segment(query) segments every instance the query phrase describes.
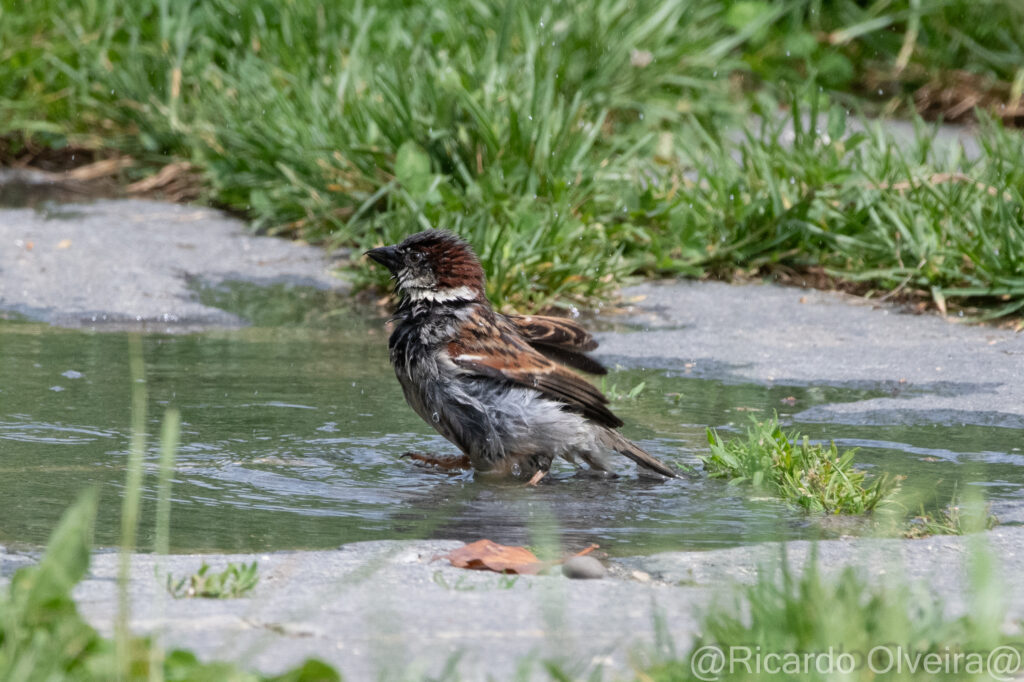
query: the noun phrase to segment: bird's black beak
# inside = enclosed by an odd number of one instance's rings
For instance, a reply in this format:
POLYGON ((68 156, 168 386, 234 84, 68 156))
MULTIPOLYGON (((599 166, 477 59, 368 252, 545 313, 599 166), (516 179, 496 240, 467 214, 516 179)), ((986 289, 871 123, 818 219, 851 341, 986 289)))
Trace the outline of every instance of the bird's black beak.
POLYGON ((401 263, 401 257, 396 246, 385 246, 368 250, 364 255, 368 256, 375 261, 385 266, 393 273, 398 269, 401 263))

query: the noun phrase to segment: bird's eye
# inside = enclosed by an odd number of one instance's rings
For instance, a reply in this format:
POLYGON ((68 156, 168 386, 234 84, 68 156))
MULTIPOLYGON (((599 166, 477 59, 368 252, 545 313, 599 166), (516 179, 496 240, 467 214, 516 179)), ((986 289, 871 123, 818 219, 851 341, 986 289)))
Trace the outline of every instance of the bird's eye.
POLYGON ((425 258, 424 253, 419 251, 414 251, 410 253, 410 260, 414 263, 418 264, 423 262, 425 258))

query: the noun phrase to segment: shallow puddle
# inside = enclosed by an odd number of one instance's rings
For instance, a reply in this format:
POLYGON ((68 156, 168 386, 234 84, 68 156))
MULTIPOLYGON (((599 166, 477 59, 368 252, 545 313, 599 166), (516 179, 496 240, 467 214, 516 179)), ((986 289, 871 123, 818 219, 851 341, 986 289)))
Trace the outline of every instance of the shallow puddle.
MULTIPOLYGON (((454 454, 454 449, 407 408, 387 362, 384 318, 350 312, 324 313, 320 296, 300 287, 196 289, 201 299, 256 318, 252 327, 194 335, 143 335, 150 438, 144 494, 142 547, 151 547, 160 421, 167 406, 181 410, 183 428, 173 491, 171 548, 175 551, 268 551, 298 548, 330 548, 356 540, 437 537, 579 547, 595 542, 614 555, 708 548, 772 539, 829 537, 852 529, 822 523, 778 501, 701 477, 660 483, 636 477, 632 464, 623 459, 620 479, 608 482, 575 475, 567 466, 536 488, 466 475, 451 476, 422 469, 398 457, 409 450, 454 454)), ((96 544, 115 545, 130 433, 129 334, 70 331, 26 321, 0 320, 0 545, 42 545, 62 512, 85 486, 97 485, 103 494, 96 544)), ((696 455, 706 450, 705 426, 732 429, 777 410, 785 422, 809 407, 885 395, 882 391, 823 386, 798 387, 733 384, 688 377, 685 373, 635 369, 611 371, 605 387, 623 395, 642 381, 645 387, 634 399, 620 398, 613 407, 627 422, 625 432, 661 459, 696 467, 696 455)), ((1024 470, 1021 431, 994 427, 841 425, 817 422, 798 424, 812 439, 836 439, 842 446, 862 448, 859 460, 871 468, 906 475, 905 491, 928 506, 969 485, 982 485, 996 513, 1019 518, 1024 470)))

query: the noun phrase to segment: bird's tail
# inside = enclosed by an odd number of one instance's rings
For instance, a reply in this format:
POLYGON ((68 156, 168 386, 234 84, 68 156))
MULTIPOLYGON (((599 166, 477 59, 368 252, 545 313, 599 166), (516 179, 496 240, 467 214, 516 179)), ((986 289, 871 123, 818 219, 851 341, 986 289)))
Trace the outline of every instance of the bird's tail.
POLYGON ((669 478, 681 478, 677 472, 642 449, 637 445, 614 431, 608 431, 610 438, 610 445, 613 450, 631 459, 640 466, 669 478))

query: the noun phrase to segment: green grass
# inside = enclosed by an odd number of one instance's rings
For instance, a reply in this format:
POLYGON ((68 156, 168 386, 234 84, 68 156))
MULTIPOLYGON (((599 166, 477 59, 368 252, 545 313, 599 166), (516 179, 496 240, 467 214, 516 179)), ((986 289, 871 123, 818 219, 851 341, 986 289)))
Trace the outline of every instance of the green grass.
MULTIPOLYGON (((974 75, 979 82, 1015 84, 1017 98, 1024 83, 1024 5, 1006 0, 881 0, 858 2, 847 0, 804 0, 785 4, 787 11, 772 30, 762 30, 749 41, 743 58, 753 72, 768 80, 783 77, 798 79, 814 73, 828 87, 846 91, 862 92, 877 100, 910 92, 918 86, 947 78, 956 70, 974 75)), ((738 24, 770 12, 779 4, 762 0, 747 0, 731 3, 727 18, 738 24)))
POLYGON ((616 382, 610 381, 606 377, 602 377, 600 381, 600 389, 611 402, 615 403, 636 400, 646 388, 646 382, 642 381, 631 387, 620 387, 616 382))
MULTIPOLYGON (((931 133, 922 127, 909 150, 899 152, 880 132, 848 136, 842 115, 877 72, 891 75, 906 95, 914 85, 960 68, 1003 85, 1010 94, 1024 89, 1022 9, 1011 2, 948 0, 654 1, 524 2, 501 8, 468 0, 431 3, 213 2, 0 0, 0 159, 22 159, 70 144, 80 156, 122 154, 136 159, 121 180, 134 181, 173 161, 189 161, 198 171, 202 199, 242 213, 258 228, 367 248, 429 225, 455 229, 476 245, 489 275, 489 293, 497 302, 523 308, 606 300, 626 277, 802 272, 815 267, 869 289, 932 299, 938 306, 981 304, 990 315, 1011 314, 1023 306, 1021 137, 987 123, 980 160, 942 159, 929 152, 931 133), (829 139, 801 130, 792 146, 781 138, 777 119, 800 118, 810 105, 830 115, 829 139), (754 113, 764 116, 764 128, 736 141, 723 131, 754 113), (937 173, 956 171, 977 182, 934 182, 937 173)), ((356 264, 361 284, 383 284, 383 275, 356 264)))
POLYGON ((776 567, 761 568, 755 584, 736 588, 730 601, 721 599, 701 616, 698 637, 688 652, 678 656, 667 643, 663 652, 664 662, 644 670, 639 679, 656 681, 704 679, 739 680, 795 679, 806 680, 934 680, 987 680, 1000 671, 987 665, 987 655, 1001 646, 1020 653, 1024 643, 1019 634, 1011 637, 1003 633, 1004 609, 1001 584, 987 549, 980 543, 972 543, 968 565, 971 586, 965 616, 950 617, 944 599, 924 585, 911 584, 903 577, 869 581, 851 567, 833 576, 823 575, 813 553, 802 572, 790 567, 784 555, 776 567), (708 667, 717 651, 732 657, 733 669, 708 677, 708 667), (757 668, 758 659, 765 665, 787 671, 770 674, 757 668), (704 669, 704 678, 693 674, 704 669), (947 666, 952 674, 942 675, 947 666))
POLYGON ((776 416, 762 422, 752 418, 745 435, 725 439, 714 429, 706 431, 711 452, 700 456, 704 469, 711 478, 726 479, 730 485, 750 485, 756 489, 765 490, 789 503, 816 513, 855 515, 885 510, 883 514, 874 520, 874 532, 882 536, 901 536, 907 538, 921 538, 936 535, 962 535, 993 529, 1000 522, 991 512, 990 506, 977 496, 965 497, 954 491, 950 503, 927 510, 922 503, 917 514, 908 513, 907 500, 897 499, 903 477, 885 472, 871 476, 855 467, 856 448, 840 452, 833 441, 827 446, 815 443, 796 432, 783 430, 776 416))
POLYGON ((646 248, 646 273, 665 274, 680 272, 730 274, 740 270, 801 273, 820 267, 826 275, 858 283, 861 289, 875 295, 909 294, 932 299, 944 312, 948 301, 986 305, 990 317, 1011 314, 1024 307, 1024 168, 1017 162, 1024 151, 1023 138, 987 121, 978 137, 984 153, 975 160, 938 152, 925 124, 918 122, 914 139, 902 147, 878 126, 852 132, 845 109, 812 99, 812 105, 790 118, 771 120, 769 111, 760 130, 749 130, 744 138, 733 142, 692 120, 694 134, 673 150, 679 168, 693 167, 696 181, 667 170, 658 186, 670 189, 651 192, 646 204, 661 224, 661 237, 646 248), (812 128, 801 122, 801 118, 822 121, 812 128), (796 125, 789 141, 785 124, 796 125))
POLYGON ((898 489, 899 479, 885 473, 869 478, 865 472, 854 467, 855 450, 839 452, 833 442, 826 446, 810 443, 806 437, 794 432, 786 433, 779 425, 777 417, 761 422, 753 421, 744 438, 723 439, 714 429, 708 429, 707 434, 711 452, 701 458, 709 477, 728 479, 730 484, 749 484, 766 490, 793 504, 812 511, 833 514, 864 514, 874 510, 898 489))
POLYGON ((220 572, 210 572, 210 566, 204 562, 194 574, 175 580, 172 575, 168 575, 166 585, 168 591, 174 598, 198 598, 221 599, 239 598, 249 593, 259 581, 257 561, 250 564, 238 564, 231 562, 220 572))
POLYGON ((918 513, 910 519, 903 534, 906 538, 920 538, 935 535, 961 535, 982 530, 990 530, 999 524, 999 519, 991 513, 991 505, 979 499, 965 499, 955 492, 949 504, 932 510, 926 510, 922 504, 918 513))

